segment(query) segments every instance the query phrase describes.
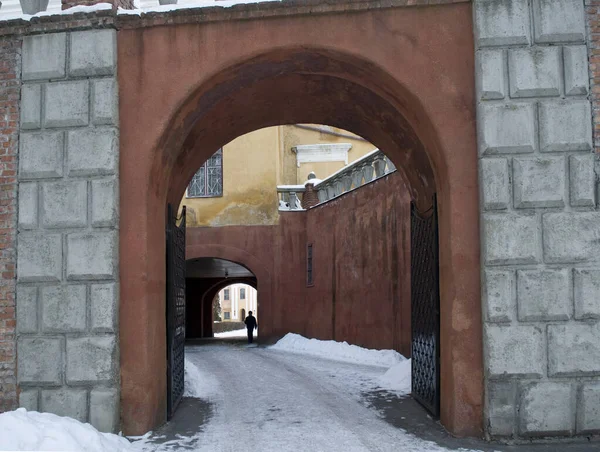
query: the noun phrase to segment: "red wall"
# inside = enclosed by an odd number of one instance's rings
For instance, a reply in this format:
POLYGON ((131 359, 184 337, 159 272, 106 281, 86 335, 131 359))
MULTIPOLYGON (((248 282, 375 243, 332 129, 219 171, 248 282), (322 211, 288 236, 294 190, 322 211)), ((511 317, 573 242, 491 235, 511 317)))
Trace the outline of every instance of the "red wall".
POLYGON ((304 212, 281 212, 279 225, 270 226, 238 226, 207 228, 187 228, 188 248, 202 244, 222 246, 227 249, 242 250, 252 257, 253 263, 236 261, 254 271, 257 262, 272 275, 270 287, 264 287, 258 277, 258 305, 261 318, 261 338, 282 336, 288 332, 295 332, 310 337, 343 341, 371 348, 395 349, 406 355, 410 353, 410 213, 409 195, 399 174, 394 173, 333 200, 304 212), (306 274, 306 248, 308 243, 313 243, 313 263, 314 285, 307 287, 306 274))

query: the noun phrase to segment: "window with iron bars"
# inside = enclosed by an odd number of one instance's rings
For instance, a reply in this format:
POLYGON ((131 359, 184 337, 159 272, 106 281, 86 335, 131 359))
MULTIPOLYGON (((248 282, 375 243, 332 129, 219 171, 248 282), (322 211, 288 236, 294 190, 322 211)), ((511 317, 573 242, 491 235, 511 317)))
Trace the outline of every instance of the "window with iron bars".
POLYGON ((192 178, 187 190, 187 198, 210 197, 219 197, 223 195, 223 160, 222 149, 219 149, 216 153, 207 160, 192 178))

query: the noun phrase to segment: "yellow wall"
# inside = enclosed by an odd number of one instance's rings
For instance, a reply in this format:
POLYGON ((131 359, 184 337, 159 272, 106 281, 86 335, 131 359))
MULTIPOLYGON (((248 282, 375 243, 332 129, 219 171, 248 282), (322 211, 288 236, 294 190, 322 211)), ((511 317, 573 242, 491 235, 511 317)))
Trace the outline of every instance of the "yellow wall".
POLYGON ((304 184, 310 171, 314 171, 319 179, 323 179, 343 167, 344 162, 326 162, 304 163, 297 167, 296 154, 291 150, 295 146, 304 144, 349 143, 353 146, 348 153, 348 161, 351 162, 374 149, 373 145, 343 130, 330 127, 309 125, 305 126, 314 129, 323 128, 332 132, 350 136, 338 136, 318 130, 309 130, 295 126, 290 125, 266 128, 241 136, 223 147, 223 196, 212 198, 183 198, 181 204, 187 206, 187 226, 266 225, 277 224, 279 215, 278 208, 277 185, 304 184))

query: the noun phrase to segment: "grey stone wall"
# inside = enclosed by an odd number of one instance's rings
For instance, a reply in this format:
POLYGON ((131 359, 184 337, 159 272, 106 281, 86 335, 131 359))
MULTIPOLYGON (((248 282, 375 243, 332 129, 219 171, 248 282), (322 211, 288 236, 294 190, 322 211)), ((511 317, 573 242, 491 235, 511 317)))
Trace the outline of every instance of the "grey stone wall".
POLYGON ((115 431, 119 423, 118 290, 118 98, 116 76, 116 30, 104 29, 28 36, 24 38, 22 52, 22 86, 18 180, 17 304, 17 323, 18 381, 20 388, 20 405, 29 409, 56 413, 89 422, 102 431, 115 431))
POLYGON ((584 0, 475 0, 474 5, 476 52, 476 70, 482 242, 482 297, 483 303, 486 394, 486 431, 490 436, 517 438, 598 433, 600 428, 600 213, 597 209, 597 189, 593 148, 584 0))

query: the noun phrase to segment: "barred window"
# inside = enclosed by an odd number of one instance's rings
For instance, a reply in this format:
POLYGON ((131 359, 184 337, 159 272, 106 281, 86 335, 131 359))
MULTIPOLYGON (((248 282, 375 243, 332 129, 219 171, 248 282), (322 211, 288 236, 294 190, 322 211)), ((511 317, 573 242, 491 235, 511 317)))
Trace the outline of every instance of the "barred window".
POLYGON ((192 179, 188 187, 187 194, 187 198, 200 197, 218 197, 223 195, 223 168, 222 149, 219 149, 213 156, 209 158, 205 164, 199 169, 192 179))

